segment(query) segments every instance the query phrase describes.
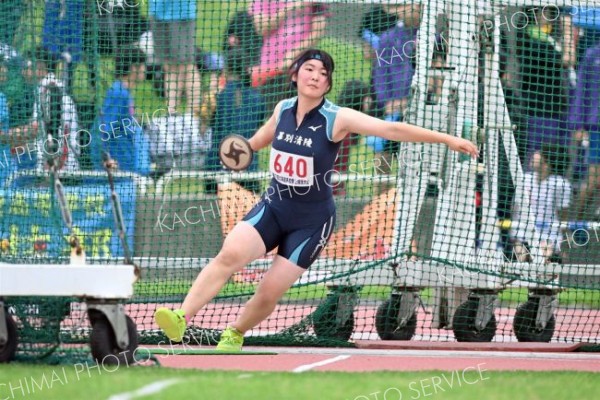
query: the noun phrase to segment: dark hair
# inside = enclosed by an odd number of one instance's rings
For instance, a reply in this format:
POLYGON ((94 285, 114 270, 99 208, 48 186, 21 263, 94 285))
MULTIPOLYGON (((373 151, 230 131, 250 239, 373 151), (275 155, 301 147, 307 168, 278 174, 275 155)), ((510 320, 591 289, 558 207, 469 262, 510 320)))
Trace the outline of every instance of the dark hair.
POLYGON ((58 64, 58 57, 44 48, 39 46, 32 51, 26 53, 25 57, 35 65, 43 63, 46 70, 53 73, 56 73, 58 64))
POLYGON ((250 77, 248 71, 248 69, 250 66, 249 60, 247 52, 243 49, 239 47, 234 47, 227 51, 225 61, 225 70, 230 74, 238 77, 244 86, 250 86, 250 77))
POLYGON ((232 17, 227 26, 223 39, 223 51, 226 53, 235 47, 239 47, 245 51, 247 55, 249 64, 252 65, 259 64, 260 60, 260 50, 263 43, 263 39, 261 35, 257 33, 252 16, 245 10, 238 12, 232 17), (232 37, 238 42, 236 46, 232 46, 229 41, 232 37))
POLYGON ((548 165, 552 175, 564 175, 566 172, 569 166, 570 159, 568 150, 566 146, 557 144, 543 144, 540 152, 541 156, 548 165))
POLYGON ((313 3, 311 7, 311 13, 313 16, 322 15, 327 17, 330 16, 328 12, 329 10, 328 6, 322 3, 313 3))
MULTIPOLYGON (((289 69, 288 70, 288 74, 290 78, 295 74, 297 74, 300 68, 303 63, 309 60, 314 59, 321 61, 328 74, 329 89, 326 94, 332 89, 333 85, 333 79, 332 75, 334 71, 335 67, 334 61, 332 57, 326 52, 322 50, 314 49, 307 49, 298 55, 293 61, 289 69)), ((296 82, 292 81, 292 86, 297 87, 296 82)))
POLYGON ((129 74, 132 65, 140 65, 146 63, 146 57, 142 50, 134 46, 125 46, 118 51, 115 60, 115 76, 119 78, 119 77, 123 77, 129 74))
POLYGON ((339 95, 337 103, 339 106, 351 108, 358 111, 362 111, 363 99, 368 96, 372 96, 371 90, 369 85, 359 80, 351 80, 346 82, 342 90, 339 95))

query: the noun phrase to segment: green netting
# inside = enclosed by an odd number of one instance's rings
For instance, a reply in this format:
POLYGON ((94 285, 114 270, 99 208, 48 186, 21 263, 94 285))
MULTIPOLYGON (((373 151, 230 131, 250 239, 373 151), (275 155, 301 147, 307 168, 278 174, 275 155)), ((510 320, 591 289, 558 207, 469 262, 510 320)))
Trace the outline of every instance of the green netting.
MULTIPOLYGON (((128 316, 136 323, 140 345, 164 344, 167 340, 152 319, 157 307, 179 308, 198 273, 214 260, 230 231, 270 189, 270 145, 258 152, 246 172, 224 171, 216 155, 220 141, 231 132, 250 138, 271 116, 276 104, 297 94, 286 71, 294 57, 309 46, 329 52, 335 61, 332 89, 326 97, 339 106, 352 108, 392 123, 406 122, 476 142, 481 155, 474 161, 439 144, 401 143, 353 133, 344 139, 328 179, 337 208, 337 224, 319 258, 279 302, 270 316, 246 334, 246 345, 351 346, 358 340, 583 342, 597 349, 600 323, 600 203, 600 10, 590 1, 454 0, 356 2, 210 1, 14 0, 0 3, 0 265, 66 264, 79 239, 89 264, 111 265, 131 262, 127 248, 142 273, 131 298, 122 299, 128 316), (119 164, 114 179, 124 231, 120 232, 102 159, 105 151, 119 164), (64 194, 57 193, 56 177, 64 184, 64 194)), ((17 325, 19 358, 49 360, 71 354, 86 358, 91 325, 86 314, 86 299, 67 293, 60 297, 35 296, 36 276, 32 274, 27 294, 3 297, 6 313, 17 325)), ((234 322, 274 260, 271 251, 232 276, 213 300, 192 318, 184 344, 214 346, 223 328, 234 322)), ((312 146, 305 136, 276 129, 277 138, 299 146, 312 146)), ((290 165, 279 165, 284 173, 294 174, 290 165)))

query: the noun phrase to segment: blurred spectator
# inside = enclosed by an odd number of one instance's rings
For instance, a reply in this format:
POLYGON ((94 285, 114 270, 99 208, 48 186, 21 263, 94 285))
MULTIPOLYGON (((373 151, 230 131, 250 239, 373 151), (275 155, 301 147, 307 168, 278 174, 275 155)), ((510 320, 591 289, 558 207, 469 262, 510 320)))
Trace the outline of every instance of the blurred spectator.
MULTIPOLYGON (((218 148, 223 138, 230 134, 237 134, 249 139, 263 123, 266 113, 265 103, 260 93, 250 85, 250 79, 246 66, 247 53, 240 47, 231 50, 226 56, 225 68, 226 84, 224 88, 217 96, 217 105, 212 125, 213 129, 213 145, 209 153, 207 169, 220 171, 221 167, 218 156, 218 148)), ((241 184, 254 192, 261 192, 260 180, 249 180, 241 184)), ((252 163, 247 170, 251 172, 258 170, 258 158, 256 154, 252 163)), ((207 192, 212 193, 216 192, 215 182, 208 182, 207 187, 207 192)))
POLYGON ((26 5, 26 0, 15 0, 13 1, 0 1, 0 15, 2 19, 2 23, 0 23, 0 43, 11 45, 15 45, 15 41, 14 38, 21 22, 21 17, 26 5))
POLYGON ((376 56, 376 52, 380 47, 380 43, 381 35, 387 31, 395 27, 398 21, 398 18, 396 14, 387 12, 386 7, 379 5, 374 5, 364 14, 359 31, 359 36, 362 40, 363 46, 363 52, 365 59, 371 59, 376 56))
POLYGON ((42 46, 57 59, 62 59, 64 64, 62 70, 62 79, 68 92, 72 94, 73 76, 76 64, 81 60, 83 54, 84 12, 85 4, 84 0, 46 0, 45 5, 45 14, 42 35, 42 46))
POLYGON ((527 243, 526 227, 532 229, 528 224, 529 220, 534 220, 536 230, 540 236, 540 249, 547 262, 560 262, 560 249, 561 237, 560 222, 564 215, 564 211, 570 206, 571 192, 571 185, 564 175, 568 167, 568 151, 565 146, 550 144, 544 144, 541 150, 534 153, 532 159, 531 172, 525 174, 523 192, 528 199, 529 207, 524 207, 523 199, 515 199, 515 212, 517 216, 517 226, 511 232, 513 240, 513 253, 520 262, 531 262, 529 247, 535 243, 527 243))
MULTIPOLYGON (((10 124, 9 111, 6 97, 1 89, 6 80, 8 71, 5 62, 4 57, 0 57, 0 139, 3 139, 8 132, 10 124)), ((10 144, 7 140, 0 140, 0 184, 3 185, 6 179, 14 169, 14 164, 12 160, 10 144)))
POLYGON ((588 183, 583 185, 579 198, 578 205, 579 217, 584 218, 583 214, 587 205, 591 201, 594 194, 600 187, 600 91, 599 87, 600 81, 600 43, 588 50, 580 65, 578 70, 577 85, 569 115, 569 127, 572 132, 574 148, 588 148, 587 160, 588 164, 588 183))
POLYGON ((34 102, 34 95, 36 83, 34 79, 27 80, 25 76, 27 60, 12 47, 7 45, 0 44, 0 58, 4 58, 4 64, 7 69, 7 76, 5 82, 0 82, 0 89, 5 95, 7 99, 10 117, 10 127, 19 126, 30 122, 31 114, 34 102))
POLYGON ((523 99, 524 114, 527 120, 527 149, 525 159, 528 165, 534 152, 541 150, 542 144, 551 143, 568 144, 569 136, 565 124, 565 119, 569 98, 569 75, 572 65, 573 54, 571 35, 562 35, 564 15, 557 15, 557 9, 552 7, 543 8, 529 8, 525 10, 527 21, 520 21, 519 26, 525 27, 517 32, 517 54, 520 66, 521 91, 523 99))
POLYGON ((200 109, 195 114, 204 121, 210 121, 213 117, 216 107, 216 96, 219 89, 219 78, 224 67, 224 60, 223 56, 217 53, 209 52, 204 52, 198 49, 197 65, 200 72, 208 74, 208 84, 204 92, 201 97, 200 109))
POLYGON ((224 54, 228 54, 233 50, 237 48, 241 48, 246 55, 244 62, 246 65, 246 70, 251 67, 260 63, 260 53, 262 48, 263 42, 262 36, 256 30, 253 19, 247 10, 243 10, 236 13, 229 22, 224 36, 222 49, 224 54))
POLYGON ((4 57, 0 56, 0 131, 7 132, 9 128, 9 113, 7 101, 5 95, 1 92, 3 84, 6 82, 8 70, 4 57))
POLYGON ((152 176, 155 180, 171 170, 182 171, 196 171, 204 168, 208 151, 210 150, 212 138, 212 130, 204 120, 189 113, 184 114, 171 114, 152 118, 144 129, 150 141, 150 149, 153 166, 152 171, 152 176))
MULTIPOLYGON (((149 24, 145 16, 141 15, 140 11, 142 3, 138 1, 108 0, 99 0, 95 1, 85 1, 83 34, 84 50, 87 61, 88 77, 90 86, 95 87, 100 74, 98 70, 99 65, 94 60, 98 55, 114 57, 118 50, 135 42, 144 40, 144 35, 148 38, 149 24)), ((151 69, 149 79, 153 78, 151 69)))
POLYGON ((402 115, 407 105, 414 69, 414 60, 416 53, 416 36, 419 26, 421 14, 420 4, 407 4, 409 5, 387 6, 389 12, 397 14, 398 20, 396 26, 382 34, 379 43, 379 50, 373 66, 373 76, 376 99, 384 107, 386 120, 398 121, 402 119, 402 115))
POLYGON ((180 106, 181 95, 185 94, 187 111, 195 114, 200 113, 201 78, 196 65, 196 0, 149 0, 149 14, 152 19, 151 23, 154 41, 154 52, 157 58, 164 68, 165 78, 167 105, 170 112, 176 112, 180 106))
MULTIPOLYGON (((364 20, 373 24, 376 18, 380 20, 380 24, 375 27, 380 30, 381 34, 375 34, 367 29, 363 29, 363 39, 369 42, 375 56, 373 67, 373 79, 378 103, 385 108, 386 118, 394 121, 401 120, 408 102, 412 80, 416 68, 417 34, 421 20, 421 6, 417 4, 408 4, 395 6, 379 6, 374 8, 372 12, 366 15, 364 20)), ((441 68, 445 66, 447 54, 447 35, 448 24, 445 15, 439 14, 432 58, 432 68, 441 68)), ((426 103, 431 104, 436 104, 441 96, 443 77, 438 76, 429 78, 426 103)))
POLYGON ((77 111, 73 100, 67 93, 62 80, 56 78, 57 60, 52 54, 40 47, 26 58, 23 73, 26 81, 35 86, 33 111, 29 122, 23 125, 11 128, 8 133, 11 138, 12 152, 16 158, 16 169, 28 169, 33 168, 42 169, 47 168, 47 159, 52 158, 60 170, 67 171, 73 171, 79 169, 78 157, 80 148, 77 137, 79 126, 77 111))
POLYGON ((328 15, 325 6, 319 3, 312 3, 299 1, 255 0, 251 3, 249 13, 252 17, 256 28, 263 38, 263 45, 261 49, 260 64, 251 68, 252 87, 262 86, 261 91, 265 98, 267 109, 272 109, 281 100, 292 96, 294 92, 291 88, 287 70, 292 60, 302 51, 310 47, 316 47, 316 41, 322 37, 325 32, 325 26, 328 15))
POLYGON ((121 170, 147 175, 150 171, 150 154, 149 141, 135 116, 136 116, 132 91, 137 84, 145 79, 145 56, 141 50, 133 46, 129 46, 118 50, 115 62, 115 80, 107 92, 103 102, 100 115, 94 124, 91 142, 92 163, 95 169, 103 169, 102 152, 107 151, 116 162, 121 170))
POLYGON ((147 19, 140 11, 144 2, 129 0, 98 0, 96 1, 85 1, 84 22, 85 47, 87 52, 97 51, 100 55, 107 56, 114 56, 118 50, 130 45, 139 40, 142 35, 149 31, 149 24, 147 19))
MULTIPOLYGON (((576 72, 575 68, 577 61, 577 47, 576 43, 577 39, 577 29, 573 24, 573 20, 569 7, 564 7, 562 8, 558 8, 559 12, 556 21, 552 21, 556 29, 559 33, 557 36, 561 37, 562 53, 562 65, 567 71, 567 83, 570 91, 568 95, 571 95, 576 83, 576 72)), ((540 16, 545 14, 540 11, 540 16)))
MULTIPOLYGON (((382 34, 379 41, 379 49, 373 62, 373 78, 375 94, 378 106, 383 108, 383 119, 390 121, 402 121, 404 112, 408 103, 413 76, 415 71, 416 37, 420 22, 421 14, 421 6, 417 4, 405 4, 407 5, 385 6, 386 12, 397 15, 397 22, 395 26, 382 34)), ((399 142, 390 142, 374 136, 367 138, 367 144, 374 150, 382 165, 391 165, 391 155, 399 150, 399 142)))
MULTIPOLYGON (((382 5, 373 5, 363 16, 359 30, 359 35, 362 45, 364 58, 368 60, 372 60, 373 66, 370 72, 370 77, 371 93, 375 94, 374 71, 375 65, 379 53, 381 37, 384 33, 396 27, 398 22, 398 17, 395 12, 388 12, 389 8, 382 5)), ((373 138, 372 140, 377 140, 373 138)))
MULTIPOLYGON (((346 107, 372 115, 375 105, 370 86, 358 80, 347 81, 339 95, 337 104, 342 107, 346 107)), ((342 174, 348 172, 349 157, 351 148, 359 142, 359 135, 352 133, 345 137, 341 144, 340 148, 338 152, 338 157, 334 166, 335 170, 342 174)), ((342 181, 333 188, 335 194, 340 196, 345 194, 345 182, 342 181)))
POLYGON ((600 8, 587 8, 574 6, 571 10, 571 14, 574 26, 580 29, 577 42, 577 63, 579 64, 588 49, 594 46, 600 42, 600 8))

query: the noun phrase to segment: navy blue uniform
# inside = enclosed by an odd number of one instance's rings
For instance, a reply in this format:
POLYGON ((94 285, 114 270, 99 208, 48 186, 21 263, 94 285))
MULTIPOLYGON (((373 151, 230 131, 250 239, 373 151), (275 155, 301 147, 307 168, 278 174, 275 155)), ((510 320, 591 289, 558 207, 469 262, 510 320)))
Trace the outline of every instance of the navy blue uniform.
POLYGON ((268 251, 278 246, 278 254, 304 268, 309 268, 326 244, 335 226, 335 207, 331 179, 335 172, 333 166, 341 143, 332 141, 333 127, 339 107, 325 99, 320 104, 305 115, 300 125, 296 125, 297 97, 283 101, 277 121, 277 125, 270 156, 270 168, 273 178, 262 199, 249 213, 244 219, 258 230, 268 251))

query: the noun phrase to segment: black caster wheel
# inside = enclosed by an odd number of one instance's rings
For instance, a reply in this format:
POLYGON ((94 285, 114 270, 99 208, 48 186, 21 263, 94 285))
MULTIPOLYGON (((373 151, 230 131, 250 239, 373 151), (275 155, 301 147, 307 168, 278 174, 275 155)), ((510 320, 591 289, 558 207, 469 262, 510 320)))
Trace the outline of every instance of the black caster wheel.
POLYGON ((8 336, 6 343, 0 345, 0 363, 7 363, 14 359, 16 353, 18 341, 17 326, 11 315, 5 312, 5 319, 7 328, 7 332, 8 336))
POLYGON ((550 342, 553 336, 555 327, 555 317, 552 315, 543 329, 536 327, 536 317, 539 306, 539 299, 533 298, 518 307, 514 318, 513 325, 514 332, 519 342, 550 342))
POLYGON ((104 314, 101 314, 92 319, 92 331, 90 337, 90 344, 92 356, 99 364, 108 365, 117 365, 126 366, 134 363, 134 353, 138 345, 137 329, 136 325, 130 317, 126 316, 127 329, 129 340, 129 346, 125 349, 120 349, 117 343, 115 334, 113 330, 112 326, 104 314))
POLYGON ((379 337, 383 340, 410 340, 416 332, 417 319, 415 313, 409 318, 405 326, 399 328, 399 317, 398 315, 400 307, 401 296, 394 296, 387 300, 378 307, 375 319, 375 326, 379 337))
POLYGON ((328 296, 328 297, 323 304, 319 307, 315 313, 313 321, 315 334, 320 338, 329 339, 336 339, 348 342, 354 329, 354 314, 352 313, 348 316, 347 320, 340 324, 336 321, 338 312, 338 295, 328 296))
POLYGON ((459 306, 455 312, 453 319, 453 331, 458 342, 490 342, 494 337, 497 325, 495 317, 493 313, 491 318, 483 329, 480 330, 475 327, 475 321, 479 300, 471 298, 459 306))

